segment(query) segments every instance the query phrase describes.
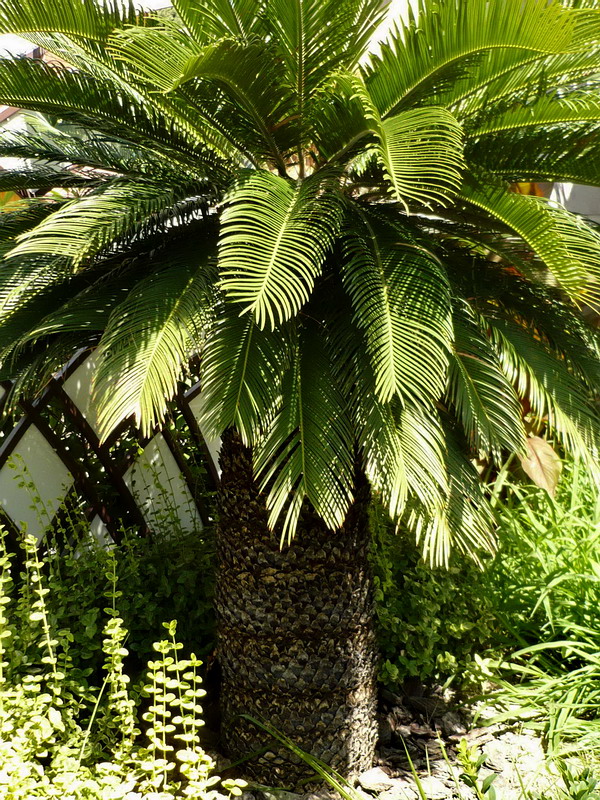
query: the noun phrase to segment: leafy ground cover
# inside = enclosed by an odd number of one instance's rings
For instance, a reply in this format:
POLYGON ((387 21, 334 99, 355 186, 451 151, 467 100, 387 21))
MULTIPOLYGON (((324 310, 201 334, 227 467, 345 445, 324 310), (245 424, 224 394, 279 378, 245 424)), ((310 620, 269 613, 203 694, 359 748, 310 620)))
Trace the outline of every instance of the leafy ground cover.
MULTIPOLYGON (((33 797, 137 799, 141 798, 210 797, 242 791, 236 782, 219 783, 203 737, 199 657, 210 663, 214 655, 214 627, 211 604, 214 547, 210 530, 194 536, 181 531, 143 541, 126 531, 122 544, 109 549, 92 545, 59 549, 55 542, 40 556, 30 541, 25 543, 20 565, 4 551, 0 561, 0 797, 15 800, 33 797)), ((540 733, 546 752, 563 773, 551 796, 595 798, 594 766, 600 758, 600 631, 596 621, 600 598, 600 499, 583 469, 567 462, 555 499, 539 488, 514 484, 502 473, 494 488, 502 543, 499 553, 481 569, 457 555, 447 570, 432 570, 421 561, 417 548, 405 536, 395 534, 376 510, 373 515, 374 539, 371 560, 375 574, 382 686, 401 695, 452 686, 460 700, 470 703, 485 688, 484 716, 497 722, 521 723, 540 733), (585 759, 578 771, 563 760, 575 751, 585 759)), ((448 753, 458 759, 456 776, 466 797, 494 799, 480 750, 453 742, 448 753)), ((80 523, 71 516, 59 534, 67 540, 80 523)))
POLYGON ((510 716, 517 715, 542 733, 550 753, 585 749, 600 756, 600 626, 597 621, 600 604, 600 498, 597 490, 581 467, 567 463, 555 500, 543 490, 512 485, 500 507, 502 550, 484 575, 484 594, 499 624, 488 662, 493 674, 503 677, 498 696, 510 716))

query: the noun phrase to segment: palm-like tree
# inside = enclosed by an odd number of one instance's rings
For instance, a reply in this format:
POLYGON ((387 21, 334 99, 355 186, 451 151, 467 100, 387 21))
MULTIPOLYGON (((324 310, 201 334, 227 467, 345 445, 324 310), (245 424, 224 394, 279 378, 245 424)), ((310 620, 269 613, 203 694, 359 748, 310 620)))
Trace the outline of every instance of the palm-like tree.
MULTIPOLYGON (((473 553, 494 548, 493 519, 474 464, 477 458, 500 464, 508 453, 525 453, 528 431, 547 431, 597 472, 600 424, 590 400, 600 375, 597 339, 578 310, 599 300, 600 236, 594 227, 555 204, 511 190, 518 181, 570 181, 600 186, 600 11, 547 0, 423 0, 417 15, 397 24, 374 56, 367 51, 388 3, 377 0, 176 0, 173 18, 138 16, 132 7, 92 0, 1 0, 0 30, 27 37, 58 57, 55 65, 18 57, 0 61, 0 103, 36 111, 27 130, 2 133, 0 155, 24 158, 24 166, 0 172, 0 191, 29 190, 29 197, 0 215, 0 357, 3 375, 30 389, 80 346, 97 347, 99 362, 94 389, 105 433, 132 414, 146 433, 160 423, 191 355, 200 355, 205 430, 224 437, 220 494, 218 612, 226 744, 236 755, 253 747, 261 736, 236 718, 243 711, 269 719, 317 755, 350 775, 370 763, 374 740, 374 643, 368 566, 368 505, 373 491, 398 523, 413 528, 431 562, 444 563, 452 544, 473 553), (73 124, 55 128, 41 114, 73 124)), ((263 777, 291 776, 279 752, 262 755, 263 777)))

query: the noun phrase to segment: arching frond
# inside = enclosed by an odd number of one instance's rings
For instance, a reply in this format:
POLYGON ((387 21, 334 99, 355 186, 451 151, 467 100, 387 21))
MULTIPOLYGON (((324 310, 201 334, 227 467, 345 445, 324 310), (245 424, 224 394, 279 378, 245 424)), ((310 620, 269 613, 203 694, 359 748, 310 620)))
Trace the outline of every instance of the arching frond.
POLYGON ((552 205, 540 198, 522 195, 509 191, 500 184, 477 184, 471 180, 463 186, 461 197, 469 203, 479 207, 509 227, 525 240, 544 262, 566 293, 576 302, 595 301, 597 294, 597 278, 600 259, 600 238, 580 219, 560 207, 552 205))
POLYGON ((132 1, 108 0, 101 5, 93 0, 81 0, 75 3, 70 0, 3 0, 0 9, 0 32, 25 35, 29 33, 50 32, 63 34, 72 37, 101 42, 105 41, 114 28, 133 23, 137 20, 139 12, 132 1))
MULTIPOLYGON (((20 398, 24 397, 33 398, 43 390, 56 372, 63 368, 70 358, 82 347, 82 339, 79 333, 70 334, 66 333, 49 341, 43 340, 34 352, 27 352, 21 355, 16 362, 8 361, 0 364, 0 380, 10 380, 12 385, 7 398, 7 404, 2 410, 15 411, 20 398)), ((96 343, 95 338, 83 343, 84 348, 91 350, 96 343)))
POLYGON ((85 128, 106 132, 112 136, 122 136, 135 143, 159 150, 197 169, 202 165, 203 171, 208 173, 219 168, 220 158, 214 151, 216 144, 191 135, 189 130, 160 111, 157 107, 141 99, 135 92, 124 89, 122 84, 64 68, 49 66, 42 62, 27 58, 2 58, 0 62, 0 102, 6 105, 59 116, 71 120, 85 128))
POLYGON ((489 106, 493 110, 513 104, 527 104, 548 91, 560 96, 561 91, 572 92, 574 86, 588 81, 592 75, 597 74, 600 64, 596 46, 589 46, 581 50, 551 55, 526 52, 516 49, 491 50, 469 68, 469 74, 435 96, 435 102, 448 105, 460 119, 480 112, 484 120, 489 106))
MULTIPOLYGON (((0 214, 0 256, 4 256, 14 245, 16 237, 40 223, 44 218, 59 207, 61 203, 46 199, 24 199, 3 209, 0 214)), ((7 272, 0 264, 0 272, 7 276, 7 272)), ((5 282, 0 276, 0 286, 5 282)), ((3 292, 0 288, 0 298, 3 292)))
POLYGON ((133 417, 144 435, 148 435, 163 420, 168 400, 172 397, 193 352, 201 347, 203 331, 211 316, 210 273, 202 256, 192 259, 188 252, 188 259, 177 259, 177 268, 164 269, 144 279, 111 314, 97 351, 98 365, 93 384, 93 398, 99 409, 98 417, 102 435, 106 438, 122 420, 133 417))
POLYGON ((183 65, 182 72, 173 85, 173 89, 195 79, 214 82, 225 91, 245 114, 248 120, 248 133, 252 132, 261 138, 263 154, 285 173, 285 166, 279 149, 285 150, 287 130, 294 118, 295 109, 291 104, 290 92, 283 78, 279 61, 271 45, 262 43, 243 44, 237 41, 224 39, 210 45, 201 53, 190 57, 183 65))
POLYGON ((464 165, 462 129, 454 117, 446 109, 434 106, 419 109, 407 110, 383 120, 360 78, 341 75, 338 81, 343 88, 351 86, 354 91, 354 97, 362 102, 364 113, 370 128, 378 139, 378 146, 372 150, 377 156, 395 199, 401 202, 408 212, 408 202, 413 202, 430 207, 434 205, 445 205, 456 193, 460 187, 464 165))
POLYGON ((560 97, 544 94, 534 101, 527 104, 516 104, 497 113, 488 108, 484 113, 482 119, 476 121, 468 127, 468 136, 489 136, 500 132, 517 129, 521 130, 531 127, 570 123, 597 122, 600 115, 600 101, 596 93, 584 91, 579 91, 567 97, 560 97))
POLYGON ((376 219, 361 214, 350 219, 346 237, 342 277, 352 302, 355 323, 364 331, 375 378, 375 393, 385 403, 395 396, 411 403, 433 405, 438 401, 446 387, 448 360, 453 335, 452 330, 449 288, 445 274, 436 259, 406 236, 404 242, 399 232, 377 223, 376 219))
POLYGON ((493 514, 476 470, 466 458, 450 433, 446 432, 445 445, 446 463, 449 476, 449 488, 446 503, 433 509, 425 509, 417 503, 407 517, 406 524, 414 531, 423 551, 423 556, 434 566, 447 566, 451 548, 456 547, 480 564, 481 552, 494 553, 496 549, 493 514))
POLYGON ((339 198, 320 173, 297 185, 263 170, 248 175, 232 192, 222 218, 222 232, 219 252, 222 287, 231 299, 244 304, 244 311, 252 313, 259 327, 274 327, 295 315, 306 301, 340 225, 341 217, 339 198))
POLYGON ((312 101, 310 123, 313 145, 318 159, 333 164, 337 162, 343 163, 350 157, 363 152, 365 147, 372 149, 377 138, 378 128, 377 124, 378 118, 369 113, 361 96, 357 95, 355 76, 340 72, 333 75, 321 88, 312 101))
MULTIPOLYGON (((38 120, 28 116, 26 120, 29 128, 22 130, 3 129, 0 133, 0 156, 21 158, 32 162, 36 161, 59 168, 93 169, 101 172, 100 176, 96 173, 93 177, 106 177, 114 173, 122 175, 160 179, 166 183, 179 183, 193 172, 190 167, 183 168, 178 164, 160 157, 147 148, 133 145, 128 141, 102 134, 84 132, 68 133, 54 128, 42 119, 38 120)), ((200 172, 196 179, 203 179, 200 172)))
MULTIPOLYGON (((47 254, 69 259, 77 266, 124 236, 135 233, 152 222, 152 216, 156 222, 177 218, 177 201, 188 196, 187 187, 182 187, 179 194, 170 188, 142 182, 133 183, 116 181, 101 187, 94 192, 66 203, 52 215, 47 217, 35 228, 19 236, 18 243, 11 253, 11 257, 22 256, 26 254, 47 254)), ((199 195, 195 208, 200 208, 206 200, 199 195)))
POLYGON ((520 396, 527 399, 538 420, 546 419, 550 430, 555 433, 574 456, 585 461, 589 468, 598 479, 598 459, 600 451, 600 418, 589 403, 587 391, 569 370, 566 364, 554 355, 522 327, 508 320, 492 319, 488 316, 482 320, 482 325, 490 337, 507 377, 513 382, 520 396))
POLYGON ((70 172, 54 169, 50 167, 36 167, 34 168, 10 168, 0 171, 0 192, 10 191, 45 192, 55 188, 70 188, 81 189, 92 188, 102 181, 97 177, 87 177, 70 172))
POLYGON ((456 411, 468 441, 478 455, 492 454, 498 464, 505 454, 514 452, 524 453, 526 438, 520 403, 513 387, 502 371, 500 363, 487 339, 482 334, 472 313, 466 303, 462 303, 455 308, 453 317, 455 337, 455 349, 450 360, 450 377, 448 395, 456 411))
POLYGON ((369 91, 380 113, 385 116, 404 106, 435 92, 466 73, 471 63, 483 52, 493 49, 515 48, 533 53, 549 53, 562 52, 569 48, 574 34, 574 17, 558 2, 545 3, 538 0, 507 0, 503 2, 484 3, 471 0, 460 2, 453 0, 443 0, 431 5, 421 0, 416 14, 412 13, 410 4, 407 24, 400 22, 386 44, 382 46, 381 55, 372 59, 366 71, 369 91))
POLYGON ((579 184, 600 185, 600 128, 596 122, 579 125, 517 129, 493 136, 494 147, 490 147, 490 140, 485 136, 467 143, 467 157, 475 164, 511 183, 522 182, 570 182, 579 184))
POLYGON ((260 329, 250 315, 240 315, 238 307, 228 304, 221 308, 214 326, 207 334, 203 355, 201 376, 204 408, 203 427, 209 436, 218 437, 229 427, 234 426, 241 436, 245 444, 251 445, 256 442, 277 411, 280 401, 282 377, 291 362, 291 343, 289 331, 281 330, 274 333, 260 329))
POLYGON ((504 265, 488 261, 478 261, 475 269, 471 271, 471 280, 460 289, 466 295, 477 298, 473 305, 485 316, 502 316, 506 319, 518 319, 532 332, 532 336, 546 343, 559 358, 569 365, 569 369, 593 392, 600 383, 600 335, 555 289, 534 284, 518 275, 504 265))
POLYGON ((263 4, 262 0, 204 0, 200 3, 189 0, 177 0, 173 5, 192 33, 197 41, 204 43, 211 40, 226 38, 236 38, 247 40, 260 31, 261 27, 261 13, 263 4))
POLYGON ((312 97, 324 84, 333 72, 343 68, 351 69, 356 66, 370 37, 385 13, 386 4, 376 0, 271 0, 266 5, 264 15, 266 28, 276 44, 278 53, 284 62, 286 73, 286 81, 292 88, 296 114, 303 120, 312 97))
POLYGON ((353 437, 345 400, 335 383, 322 338, 316 330, 303 328, 292 364, 283 381, 281 407, 265 437, 257 446, 256 469, 262 486, 267 492, 267 504, 270 512, 269 523, 273 527, 280 521, 282 528, 282 538, 289 540, 293 537, 304 499, 307 498, 326 524, 334 530, 342 525, 351 502, 354 483, 353 437))
POLYGON ((408 208, 408 203, 413 202, 430 207, 448 204, 460 188, 464 166, 463 153, 462 130, 453 116, 443 108, 429 106, 423 109, 408 110, 384 120, 381 125, 380 144, 381 159, 394 196, 408 208))

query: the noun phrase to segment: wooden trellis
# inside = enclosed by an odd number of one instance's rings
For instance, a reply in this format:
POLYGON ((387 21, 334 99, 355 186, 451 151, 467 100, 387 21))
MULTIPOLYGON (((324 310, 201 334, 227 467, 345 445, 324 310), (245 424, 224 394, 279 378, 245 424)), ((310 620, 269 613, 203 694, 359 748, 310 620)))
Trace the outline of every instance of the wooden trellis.
MULTIPOLYGON (((148 439, 142 439, 131 423, 125 423, 113 431, 107 440, 100 444, 96 411, 91 402, 91 379, 94 368, 94 354, 87 351, 78 354, 50 382, 41 396, 33 401, 20 400, 21 417, 0 443, 0 502, 2 522, 12 536, 25 530, 39 539, 69 502, 77 504, 88 521, 91 534, 98 540, 119 541, 124 526, 135 526, 144 535, 165 525, 168 518, 185 530, 199 530, 210 520, 203 499, 207 486, 200 486, 187 452, 181 446, 181 431, 192 443, 194 452, 202 454, 206 481, 214 486, 218 480, 217 458, 219 443, 206 441, 198 420, 203 398, 198 385, 178 394, 173 404, 173 415, 179 419, 179 427, 167 424, 148 439)), ((10 383, 0 385, 0 406, 10 392, 10 383)))

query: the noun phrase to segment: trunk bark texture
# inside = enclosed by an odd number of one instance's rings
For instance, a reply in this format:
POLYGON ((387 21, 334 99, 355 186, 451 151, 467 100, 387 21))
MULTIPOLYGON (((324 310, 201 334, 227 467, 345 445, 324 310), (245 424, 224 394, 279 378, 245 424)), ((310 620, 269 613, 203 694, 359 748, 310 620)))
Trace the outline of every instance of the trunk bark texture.
POLYGON ((367 556, 369 541, 368 509, 370 494, 366 481, 357 488, 355 501, 342 528, 332 533, 310 508, 303 512, 298 533, 291 546, 280 549, 278 536, 268 531, 266 505, 253 479, 251 455, 233 432, 224 438, 221 457, 222 472, 217 536, 218 562, 216 605, 218 628, 218 654, 222 670, 221 704, 223 741, 229 756, 238 759, 270 743, 270 751, 248 762, 247 771, 258 782, 293 787, 314 773, 286 750, 269 741, 268 735, 237 716, 244 712, 270 722, 303 748, 350 778, 371 766, 376 737, 376 653, 371 576, 367 556))

